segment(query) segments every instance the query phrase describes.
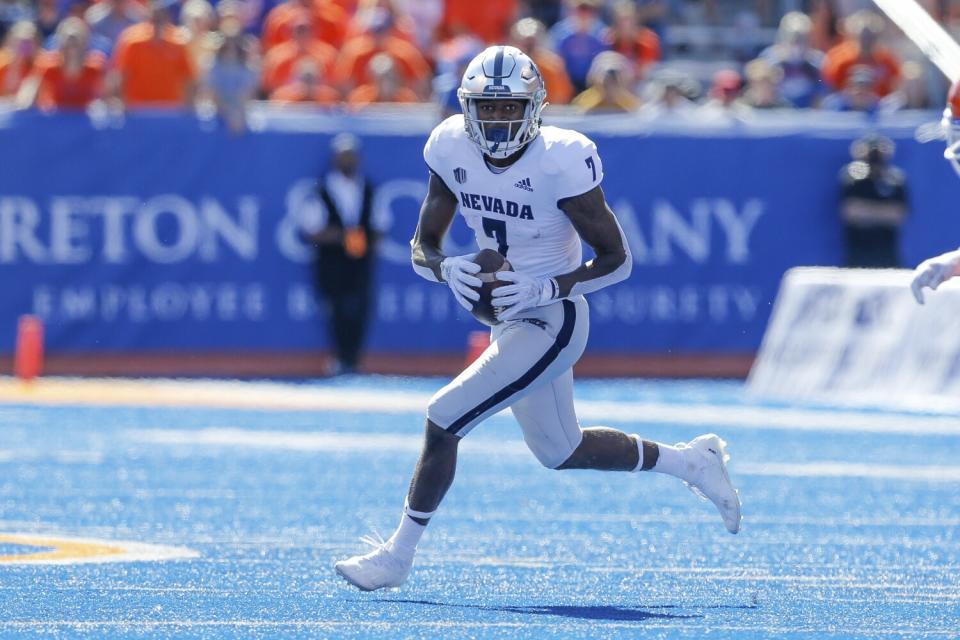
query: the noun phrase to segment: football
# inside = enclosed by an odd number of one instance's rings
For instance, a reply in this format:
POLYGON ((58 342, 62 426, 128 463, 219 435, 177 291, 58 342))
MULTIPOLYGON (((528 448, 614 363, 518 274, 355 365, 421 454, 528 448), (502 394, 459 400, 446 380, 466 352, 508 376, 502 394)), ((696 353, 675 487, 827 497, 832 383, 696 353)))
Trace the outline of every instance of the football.
POLYGON ((474 258, 473 262, 480 266, 480 271, 475 274, 483 283, 479 289, 480 299, 473 303, 472 313, 477 320, 489 326, 493 326, 500 323, 495 316, 492 300, 493 290, 507 283, 496 279, 496 272, 513 270, 511 264, 499 253, 492 249, 482 249, 474 258))

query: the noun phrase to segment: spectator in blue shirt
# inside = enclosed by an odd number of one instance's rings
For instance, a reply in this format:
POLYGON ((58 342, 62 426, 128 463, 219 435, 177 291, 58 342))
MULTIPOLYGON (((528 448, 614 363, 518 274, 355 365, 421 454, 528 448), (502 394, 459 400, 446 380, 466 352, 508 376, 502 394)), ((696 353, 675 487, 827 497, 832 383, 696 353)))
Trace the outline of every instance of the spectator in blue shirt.
POLYGON ((760 54, 760 58, 780 70, 779 92, 781 97, 795 107, 800 108, 816 107, 827 91, 821 77, 823 54, 810 46, 809 39, 812 26, 811 18, 801 12, 790 12, 784 16, 780 23, 776 42, 760 54))
POLYGON ((880 99, 875 88, 876 72, 868 65, 855 65, 847 76, 846 83, 842 90, 829 95, 824 99, 821 106, 825 110, 846 112, 853 111, 868 113, 873 113, 877 110, 880 99))
POLYGON ((582 92, 587 87, 587 76, 595 56, 609 48, 604 39, 606 26, 600 15, 601 5, 600 0, 568 0, 569 15, 555 25, 550 31, 550 36, 553 42, 555 51, 562 57, 576 93, 582 92))
POLYGON ((132 0, 103 0, 88 9, 84 18, 90 26, 91 36, 91 46, 109 55, 121 32, 127 28, 146 19, 146 14, 142 6, 132 0))

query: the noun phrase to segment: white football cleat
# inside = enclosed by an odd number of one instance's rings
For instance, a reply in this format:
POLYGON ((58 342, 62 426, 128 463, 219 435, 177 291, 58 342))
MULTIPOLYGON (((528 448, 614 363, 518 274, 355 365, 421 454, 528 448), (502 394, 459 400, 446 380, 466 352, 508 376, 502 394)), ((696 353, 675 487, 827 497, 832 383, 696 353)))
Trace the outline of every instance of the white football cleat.
POLYGON ((728 531, 735 534, 739 531, 741 520, 741 505, 738 493, 731 483, 725 464, 729 457, 726 451, 726 443, 716 434, 704 434, 686 444, 684 453, 690 478, 684 482, 692 492, 712 502, 718 509, 728 531))
POLYGON ((354 586, 364 591, 372 591, 383 588, 393 588, 401 586, 407 578, 411 570, 413 561, 412 555, 408 558, 388 549, 387 544, 381 539, 376 539, 364 536, 361 540, 376 547, 372 552, 336 562, 334 566, 336 572, 348 582, 354 586))

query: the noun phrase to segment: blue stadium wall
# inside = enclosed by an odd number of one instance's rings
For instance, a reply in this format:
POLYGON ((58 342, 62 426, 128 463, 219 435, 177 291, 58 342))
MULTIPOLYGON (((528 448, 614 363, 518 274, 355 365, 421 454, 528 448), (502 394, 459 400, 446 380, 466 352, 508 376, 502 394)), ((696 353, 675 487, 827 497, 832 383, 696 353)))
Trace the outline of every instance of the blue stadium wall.
MULTIPOLYGON (((363 169, 379 186, 376 206, 389 213, 393 229, 380 247, 375 315, 369 343, 371 352, 386 354, 463 353, 467 333, 481 327, 458 307, 446 288, 420 280, 409 267, 408 247, 427 180, 420 150, 434 120, 430 114, 352 118, 258 111, 252 133, 233 137, 214 122, 184 115, 142 114, 115 120, 9 112, 0 118, 0 271, 4 290, 0 307, 0 353, 12 354, 17 316, 31 312, 44 319, 48 353, 89 357, 204 353, 283 354, 314 353, 326 348, 323 321, 310 285, 309 254, 298 230, 304 209, 315 205, 312 185, 328 164, 328 140, 338 131, 353 130, 363 139, 363 169)), ((877 121, 858 116, 809 113, 732 123, 652 125, 621 116, 557 121, 583 130, 597 142, 606 172, 603 187, 629 238, 635 264, 630 280, 591 296, 590 355, 627 357, 752 355, 758 348, 782 273, 796 265, 835 265, 841 263, 841 229, 836 206, 838 169, 849 159, 849 142, 868 129, 877 128, 897 140, 895 162, 908 173, 911 214, 902 234, 902 253, 907 266, 960 243, 960 182, 942 159, 942 143, 915 140, 937 114, 909 114, 877 121)), ((473 245, 464 226, 454 226, 449 252, 465 252, 473 245)))

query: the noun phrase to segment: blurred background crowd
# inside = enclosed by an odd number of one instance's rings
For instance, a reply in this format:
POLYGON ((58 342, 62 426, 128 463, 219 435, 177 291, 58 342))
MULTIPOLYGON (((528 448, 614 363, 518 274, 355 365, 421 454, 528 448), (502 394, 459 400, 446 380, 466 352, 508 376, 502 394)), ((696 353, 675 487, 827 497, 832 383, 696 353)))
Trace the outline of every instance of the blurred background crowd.
MULTIPOLYGON (((247 101, 262 100, 285 105, 305 103, 336 110, 359 110, 376 103, 436 103, 446 112, 457 112, 456 90, 464 64, 489 43, 511 43, 529 53, 544 74, 549 103, 588 113, 635 112, 639 115, 733 113, 785 108, 875 112, 942 107, 947 87, 942 77, 892 24, 875 11, 868 0, 368 0, 0 0, 0 99, 22 108, 77 111, 99 103, 126 109, 212 106, 233 130, 244 130, 247 101)), ((960 0, 922 0, 930 13, 953 33, 960 33, 960 0)))

